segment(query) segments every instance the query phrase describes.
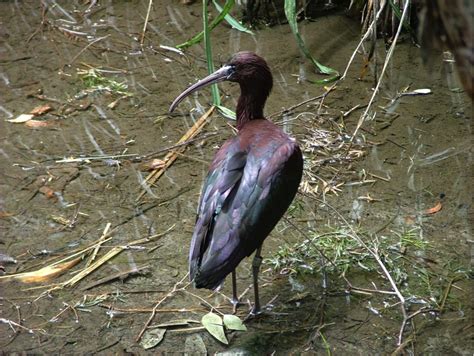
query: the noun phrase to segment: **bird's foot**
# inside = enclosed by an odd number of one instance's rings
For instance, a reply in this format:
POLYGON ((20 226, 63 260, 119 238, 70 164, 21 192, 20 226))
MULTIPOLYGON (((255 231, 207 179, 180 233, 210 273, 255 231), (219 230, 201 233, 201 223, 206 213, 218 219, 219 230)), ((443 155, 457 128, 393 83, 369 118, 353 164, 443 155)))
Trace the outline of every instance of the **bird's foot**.
POLYGON ((245 317, 244 322, 246 322, 246 321, 259 318, 267 314, 267 312, 266 311, 261 309, 262 308, 257 309, 254 307, 252 307, 248 315, 245 317))
POLYGON ((257 305, 252 306, 249 313, 245 319, 243 320, 246 321, 252 319, 259 318, 259 317, 272 315, 275 313, 271 311, 274 309, 274 305, 270 303, 269 303, 261 307, 257 305))
POLYGON ((233 310, 232 314, 236 314, 237 310, 237 308, 240 306, 238 305, 243 305, 246 303, 239 302, 241 301, 237 298, 232 298, 230 301, 233 306, 233 310))
POLYGON ((262 314, 263 314, 263 310, 258 306, 258 308, 255 304, 250 311, 250 315, 254 316, 258 316, 262 314))

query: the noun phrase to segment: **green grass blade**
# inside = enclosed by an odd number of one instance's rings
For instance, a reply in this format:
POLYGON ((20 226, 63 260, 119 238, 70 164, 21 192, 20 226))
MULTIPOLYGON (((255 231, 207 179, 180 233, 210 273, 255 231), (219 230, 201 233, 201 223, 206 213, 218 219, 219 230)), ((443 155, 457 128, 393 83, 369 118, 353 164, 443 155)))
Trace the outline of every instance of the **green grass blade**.
POLYGON ((223 116, 228 119, 236 121, 236 113, 232 110, 225 107, 221 105, 220 105, 216 107, 218 108, 218 110, 222 116, 223 116))
MULTIPOLYGON (((235 2, 235 0, 227 0, 220 14, 213 20, 209 26, 209 31, 210 31, 216 27, 222 21, 232 8, 235 2)), ((176 46, 176 48, 183 49, 191 46, 195 44, 200 42, 203 39, 204 35, 204 31, 202 31, 189 40, 183 43, 176 46)), ((206 10, 207 8, 207 3, 206 5, 206 10)))
MULTIPOLYGON (((207 0, 203 0, 203 15, 202 13, 203 19, 203 23, 204 41, 208 72, 210 74, 214 72, 214 67, 212 54, 212 50, 210 38, 210 29, 208 23, 207 0)), ((213 100, 213 104, 216 106, 220 106, 220 97, 219 90, 217 84, 213 84, 211 87, 211 92, 213 100)))
MULTIPOLYGON (((228 22, 231 27, 242 32, 244 32, 252 35, 254 33, 253 32, 244 26, 237 20, 227 13, 225 16, 225 20, 228 22)), ((213 0, 213 3, 218 12, 222 13, 224 12, 222 7, 218 4, 216 0, 213 0)))
MULTIPOLYGON (((389 0, 389 4, 398 20, 400 21, 401 17, 402 17, 402 13, 400 9, 393 1, 394 0, 389 0)), ((402 25, 405 30, 409 31, 412 36, 416 39, 417 37, 416 31, 414 31, 412 27, 410 25, 407 19, 405 19, 402 25)))
POLYGON ((307 59, 309 59, 318 70, 321 74, 335 75, 334 77, 327 79, 316 81, 315 82, 319 84, 323 84, 334 81, 339 78, 339 73, 335 70, 329 67, 323 65, 316 60, 311 54, 307 48, 302 37, 301 36, 298 29, 296 8, 296 4, 295 0, 285 0, 284 10, 289 24, 292 31, 297 41, 298 46, 307 59))

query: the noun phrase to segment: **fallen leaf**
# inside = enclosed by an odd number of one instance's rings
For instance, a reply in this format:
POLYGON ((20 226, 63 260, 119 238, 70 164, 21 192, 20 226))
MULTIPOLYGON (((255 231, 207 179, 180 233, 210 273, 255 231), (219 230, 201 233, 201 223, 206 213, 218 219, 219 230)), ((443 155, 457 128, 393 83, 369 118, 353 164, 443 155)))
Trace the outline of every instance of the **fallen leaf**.
POLYGON ((39 116, 44 114, 53 110, 53 108, 52 106, 48 104, 44 104, 33 109, 30 113, 31 114, 35 116, 39 116))
POLYGON ((150 171, 153 170, 164 167, 166 162, 160 159, 153 159, 152 161, 146 162, 142 165, 142 170, 150 171))
POLYGON ((425 210, 424 213, 424 214, 428 215, 430 214, 434 214, 438 212, 442 209, 442 204, 439 200, 436 205, 431 208, 425 210))
POLYGON ((32 114, 22 114, 17 117, 13 119, 5 120, 12 123, 24 123, 32 119, 35 116, 32 114))
POLYGON ((431 89, 425 88, 421 89, 417 89, 412 91, 412 93, 419 95, 425 95, 430 94, 432 93, 431 89))
POLYGON ((39 192, 45 195, 48 199, 55 198, 56 196, 55 191, 51 188, 47 186, 43 186, 39 188, 39 192))
POLYGON ((225 324, 226 328, 230 330, 247 331, 246 327, 238 316, 229 314, 225 314, 223 318, 224 326, 225 324))
POLYGON ((7 218, 15 215, 15 214, 4 211, 0 211, 0 219, 3 218, 7 218))
POLYGON ((0 276, 0 281, 15 280, 25 283, 31 283, 42 282, 47 281, 65 272, 81 261, 83 260, 82 256, 70 261, 59 264, 47 266, 35 271, 19 273, 10 275, 0 276))
POLYGON ((108 108, 112 110, 116 108, 119 102, 120 101, 128 96, 123 96, 121 97, 120 97, 114 101, 107 105, 108 108))
POLYGON ((47 121, 41 120, 33 120, 33 119, 26 122, 25 121, 25 126, 31 128, 48 127, 52 125, 52 123, 47 121))
POLYGON ((224 330, 222 318, 218 315, 214 313, 210 312, 202 317, 201 322, 208 332, 219 341, 227 345, 228 341, 226 338, 224 330))
POLYGON ((153 329, 146 331, 142 338, 140 342, 140 345, 145 349, 150 349, 157 346, 163 339, 167 329, 159 328, 155 328, 157 329, 153 329))

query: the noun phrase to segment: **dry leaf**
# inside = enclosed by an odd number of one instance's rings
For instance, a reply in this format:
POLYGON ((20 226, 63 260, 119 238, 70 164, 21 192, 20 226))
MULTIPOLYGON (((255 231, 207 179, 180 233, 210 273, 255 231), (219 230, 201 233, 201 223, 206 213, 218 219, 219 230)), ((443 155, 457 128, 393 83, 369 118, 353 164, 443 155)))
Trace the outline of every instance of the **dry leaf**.
POLYGON ((0 276, 0 281, 12 280, 16 280, 25 283, 31 283, 42 282, 47 281, 65 272, 74 266, 79 262, 82 261, 82 256, 71 261, 62 263, 60 264, 47 266, 35 271, 14 274, 12 275, 0 276))
POLYGON ((153 159, 152 161, 146 162, 142 165, 142 170, 150 171, 153 170, 164 167, 166 162, 160 159, 153 159))
POLYGON ((52 106, 48 104, 44 104, 33 109, 30 113, 31 114, 35 116, 39 116, 44 114, 53 110, 53 108, 52 106))
POLYGON ((25 121, 25 126, 30 127, 28 128, 33 128, 48 127, 52 125, 52 123, 47 121, 39 120, 30 120, 26 122, 25 121))
POLYGON ((7 218, 15 215, 13 214, 15 213, 10 213, 5 211, 0 211, 0 219, 3 218, 7 218))
POLYGON ((39 192, 45 195, 48 199, 54 198, 56 197, 55 192, 53 189, 47 186, 43 186, 39 188, 39 192))
POLYGON ((438 212, 442 209, 442 203, 439 201, 436 205, 431 208, 425 210, 424 213, 424 214, 428 215, 430 214, 434 214, 438 212))
POLYGON ((22 114, 17 117, 13 119, 5 120, 12 123, 24 123, 32 119, 35 116, 32 114, 22 114))
POLYGON ((158 328, 146 331, 142 338, 140 342, 140 345, 145 349, 150 349, 158 345, 163 339, 167 329, 159 328, 158 328))

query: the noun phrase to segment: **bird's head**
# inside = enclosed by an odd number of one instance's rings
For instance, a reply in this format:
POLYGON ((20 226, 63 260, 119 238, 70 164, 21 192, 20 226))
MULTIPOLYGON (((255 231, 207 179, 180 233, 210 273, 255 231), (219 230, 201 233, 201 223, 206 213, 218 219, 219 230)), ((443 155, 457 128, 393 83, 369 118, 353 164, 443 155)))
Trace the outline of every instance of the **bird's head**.
POLYGON ((206 86, 224 81, 236 82, 240 84, 242 92, 249 92, 262 97, 267 98, 272 88, 273 82, 272 76, 269 68, 266 62, 263 58, 252 52, 243 51, 235 54, 228 63, 213 73, 194 84, 188 88, 177 97, 171 105, 169 111, 172 112, 183 99, 190 94, 206 86))

